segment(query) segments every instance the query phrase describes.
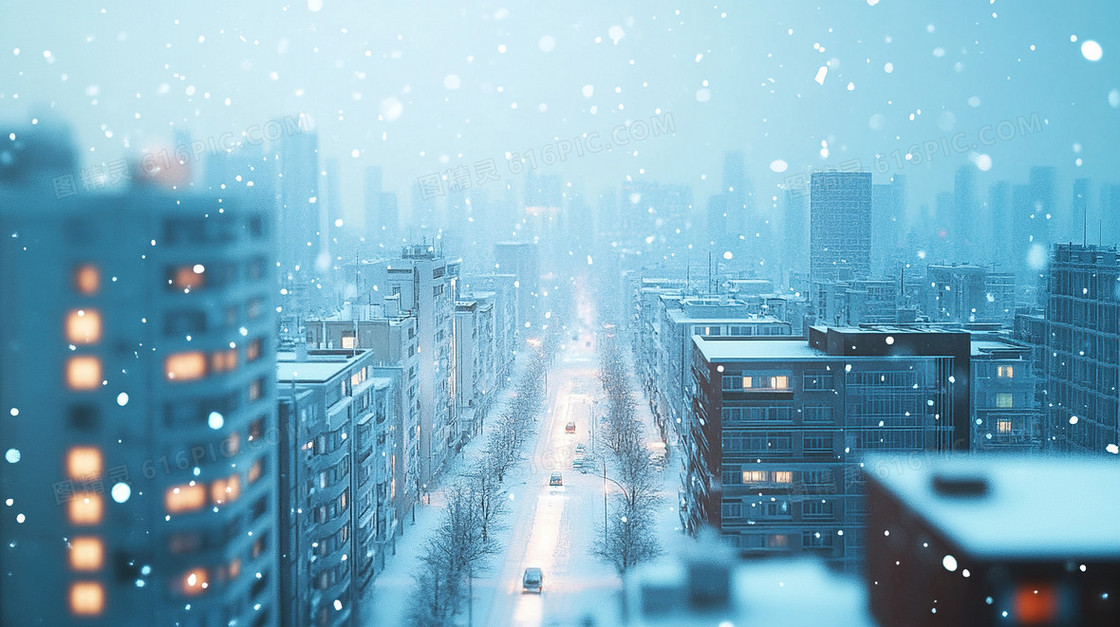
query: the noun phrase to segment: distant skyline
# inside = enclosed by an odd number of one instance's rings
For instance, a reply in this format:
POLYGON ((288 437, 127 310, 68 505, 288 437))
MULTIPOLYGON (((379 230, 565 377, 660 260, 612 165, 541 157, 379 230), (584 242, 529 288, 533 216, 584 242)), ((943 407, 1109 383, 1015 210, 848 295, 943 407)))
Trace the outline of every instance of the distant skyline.
POLYGON ((1031 164, 1058 167, 1058 205, 1068 206, 1074 177, 1119 183, 1114 151, 1120 143, 1120 65, 1115 59, 1120 5, 1102 0, 1074 3, 985 1, 954 4, 952 13, 933 1, 739 3, 677 6, 670 2, 462 3, 454 10, 439 2, 368 3, 315 0, 287 4, 258 1, 234 5, 209 1, 171 7, 131 1, 74 6, 65 12, 42 2, 6 6, 0 34, 0 121, 20 124, 49 111, 73 126, 84 165, 117 160, 129 150, 170 144, 175 131, 186 130, 195 138, 214 138, 305 111, 315 122, 323 156, 339 158, 347 211, 360 211, 363 167, 382 165, 386 189, 399 193, 404 207, 419 176, 494 159, 502 179, 482 186, 491 194, 524 181, 505 167, 505 153, 533 150, 590 132, 605 137, 625 121, 670 115, 677 132, 540 168, 538 174, 561 172, 590 194, 628 177, 692 185, 698 215, 708 194, 719 192, 724 151, 741 150, 761 208, 784 182, 820 168, 862 166, 883 183, 892 172, 906 173, 912 204, 932 203, 935 192, 951 189, 955 169, 971 160, 991 169, 977 172, 978 197, 996 180, 1025 181, 1031 164), (910 145, 937 144, 932 162, 904 161, 910 145), (977 139, 1006 121, 1018 130, 983 147, 977 139))

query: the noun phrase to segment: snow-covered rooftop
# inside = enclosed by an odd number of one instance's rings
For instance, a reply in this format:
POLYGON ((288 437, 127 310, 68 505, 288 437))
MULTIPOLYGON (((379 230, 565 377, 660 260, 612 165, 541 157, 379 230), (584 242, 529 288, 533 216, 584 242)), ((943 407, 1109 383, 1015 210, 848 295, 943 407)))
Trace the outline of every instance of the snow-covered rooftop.
MULTIPOLYGON (((928 458, 915 469, 907 464, 885 463, 886 473, 871 473, 872 477, 954 543, 973 556, 994 558, 1075 559, 1107 556, 1116 560, 1120 555, 1120 465, 1114 455, 1106 459, 1076 458, 967 457, 962 455, 928 458), (981 478, 987 481, 987 494, 980 496, 958 496, 942 494, 933 488, 934 476, 981 478)), ((876 468, 873 455, 864 462, 867 467, 876 468)))

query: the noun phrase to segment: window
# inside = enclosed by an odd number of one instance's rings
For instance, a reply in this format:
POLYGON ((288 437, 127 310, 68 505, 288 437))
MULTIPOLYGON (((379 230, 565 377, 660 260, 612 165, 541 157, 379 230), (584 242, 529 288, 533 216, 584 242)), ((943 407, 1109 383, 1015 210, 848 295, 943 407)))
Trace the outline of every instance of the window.
POLYGON ((998 393, 996 396, 996 407, 1001 409, 1012 408, 1013 406, 1013 395, 1010 393, 998 393))
POLYGON ((202 287, 205 283, 205 267, 199 264, 178 267, 169 272, 169 286, 174 289, 185 290, 189 290, 202 287))
POLYGON ((803 420, 807 422, 832 422, 833 414, 831 406, 807 406, 803 408, 803 420))
POLYGON ((775 471, 774 474, 774 483, 780 483, 787 484, 792 483, 792 472, 788 471, 775 471))
POLYGON ((213 504, 218 505, 235 500, 239 496, 240 480, 238 473, 234 473, 228 479, 222 480, 216 480, 211 484, 210 489, 211 497, 213 504))
POLYGON ((260 357, 261 351, 261 339, 258 338, 251 341, 246 350, 246 360, 251 362, 256 360, 260 357))
POLYGON ((742 503, 739 501, 722 501, 721 515, 724 520, 742 518, 742 503))
POLYGON ((809 500, 802 503, 802 517, 806 519, 828 519, 833 517, 833 506, 832 502, 824 500, 809 500))
POLYGON ((165 508, 168 513, 184 513, 197 510, 206 505, 206 490, 202 484, 196 483, 194 485, 186 484, 168 488, 165 494, 165 508))
POLYGON ((191 351, 168 356, 165 360, 165 375, 168 381, 187 381, 197 379, 205 376, 207 367, 205 354, 199 351, 191 351))
POLYGON ((802 544, 803 548, 827 548, 832 546, 832 534, 825 532, 820 532, 804 531, 802 534, 802 544))
POLYGON ((790 517, 790 513, 789 502, 782 500, 774 500, 770 501, 764 501, 759 508, 761 516, 765 518, 786 518, 790 517))
POLYGON ((80 616, 93 616, 101 614, 104 608, 105 598, 103 586, 97 582, 80 581, 71 584, 69 596, 69 604, 71 613, 80 616))
POLYGON ((1008 434, 1012 433, 1013 429, 1013 423, 1011 419, 999 419, 997 422, 997 432, 1001 434, 1008 434))
POLYGON ((818 373, 805 373, 803 377, 803 385, 805 390, 818 391, 829 390, 833 390, 833 374, 826 372, 818 373))
POLYGON ((101 540, 96 537, 75 537, 70 540, 69 561, 71 569, 77 571, 96 571, 102 567, 104 556, 104 548, 101 540))
POLYGON ((78 526, 94 525, 101 522, 103 511, 103 502, 100 494, 93 492, 75 492, 69 502, 68 517, 71 524, 78 526))
POLYGON ((66 336, 69 343, 74 344, 94 344, 100 341, 102 328, 100 315, 97 310, 78 309, 68 313, 66 321, 66 336))
POLYGON ((101 385, 102 377, 102 366, 100 361, 97 357, 89 356, 75 356, 68 359, 66 371, 66 380, 69 388, 78 391, 86 391, 96 389, 101 385))
POLYGON ((742 480, 743 484, 756 483, 763 483, 769 481, 769 473, 766 471, 742 471, 742 480))
POLYGON ((767 548, 786 548, 788 545, 788 534, 771 534, 766 537, 766 544, 767 548))
POLYGON ((263 470, 263 459, 258 459, 250 468, 247 474, 247 479, 250 484, 255 483, 260 477, 263 470))
POLYGON ((997 377, 1002 378, 1013 378, 1014 374, 1013 365, 1006 365, 1004 366, 997 366, 997 377))
POLYGON ((805 435, 803 442, 803 450, 807 453, 831 453, 833 446, 833 439, 831 434, 823 435, 805 435))
POLYGON ((827 485, 832 483, 832 470, 808 470, 802 472, 802 483, 805 485, 827 485))
POLYGON ((211 367, 214 372, 222 372, 232 370, 237 367, 238 355, 236 348, 214 352, 211 357, 211 367))
POLYGON ((264 383, 263 379, 257 379, 250 384, 249 391, 249 401, 255 401, 262 397, 264 389, 264 383))
POLYGON ((196 568, 189 571, 183 575, 181 588, 183 593, 189 595, 196 595, 201 593, 209 586, 207 571, 202 568, 196 568))
POLYGON ((356 337, 354 331, 343 331, 341 339, 341 347, 344 349, 353 349, 357 347, 356 337))
POLYGON ((98 269, 92 265, 84 265, 78 267, 74 273, 74 285, 76 290, 80 293, 86 295, 91 295, 95 294, 99 291, 100 281, 100 274, 98 269))
POLYGON ((72 479, 94 479, 102 474, 102 458, 100 450, 96 447, 84 446, 70 448, 67 455, 67 474, 72 479))

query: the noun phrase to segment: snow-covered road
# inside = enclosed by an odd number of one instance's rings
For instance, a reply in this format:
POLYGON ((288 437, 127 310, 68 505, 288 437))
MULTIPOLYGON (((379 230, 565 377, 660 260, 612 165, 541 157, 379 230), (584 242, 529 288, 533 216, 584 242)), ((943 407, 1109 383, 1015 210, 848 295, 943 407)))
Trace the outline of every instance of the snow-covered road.
MULTIPOLYGON (((592 554, 592 546, 603 530, 604 503, 603 454, 596 455, 599 463, 585 474, 571 464, 581 443, 590 458, 594 453, 592 412, 596 412, 596 428, 605 408, 598 372, 595 332, 587 300, 583 300, 579 318, 549 370, 546 409, 538 417, 537 441, 526 452, 527 460, 512 471, 502 487, 510 496, 510 508, 499 531, 501 550, 473 580, 473 600, 469 619, 474 626, 541 625, 551 626, 620 624, 620 579, 611 566, 592 554), (525 567, 540 567, 544 575, 543 592, 538 595, 522 591, 522 577, 525 567), (551 473, 562 472, 563 486, 549 486, 551 473), (576 424, 575 433, 567 433, 565 427, 570 420, 576 424)), ((424 538, 436 525, 443 494, 438 490, 432 492, 432 507, 419 507, 415 527, 406 523, 405 535, 396 555, 375 582, 373 596, 367 601, 373 625, 404 625, 412 571, 416 569, 424 538)), ((680 529, 675 509, 677 478, 672 466, 663 473, 664 500, 660 507, 657 533, 664 549, 671 550, 680 529)), ((651 451, 663 450, 636 379, 633 387, 639 398, 637 413, 645 422, 651 451)), ((460 466, 481 456, 483 437, 475 437, 457 462, 460 466)), ((468 625, 468 614, 464 612, 458 623, 468 625)))

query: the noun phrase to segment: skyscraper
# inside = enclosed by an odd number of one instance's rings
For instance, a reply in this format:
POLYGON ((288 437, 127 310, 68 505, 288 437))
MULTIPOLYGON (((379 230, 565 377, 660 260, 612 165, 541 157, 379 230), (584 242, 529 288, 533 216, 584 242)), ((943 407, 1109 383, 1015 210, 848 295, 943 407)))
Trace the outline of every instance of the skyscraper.
POLYGON ((1120 445, 1120 426, 1118 422, 1120 371, 1120 302, 1116 297, 1116 287, 1120 278, 1120 253, 1114 248, 1068 244, 1054 246, 1049 266, 1049 290, 1046 312, 1047 325, 1045 358, 1046 414, 1044 428, 1049 444, 1061 450, 1101 453, 1120 445))
POLYGON ((812 281, 841 280, 870 278, 872 184, 870 172, 822 172, 812 174, 810 206, 811 218, 810 253, 810 277, 812 281))
POLYGON ((320 238, 320 221, 321 205, 319 201, 318 141, 316 133, 308 131, 281 136, 277 150, 278 167, 281 177, 279 184, 279 232, 281 272, 285 274, 293 272, 298 268, 304 273, 314 273, 315 263, 322 249, 320 238))
POLYGON ((273 624, 276 620, 276 424, 274 339, 274 217, 265 194, 224 194, 220 205, 216 197, 169 193, 142 186, 118 193, 58 199, 49 188, 0 186, 0 377, 0 404, 5 410, 0 446, 6 453, 0 491, 10 510, 0 523, 5 578, 0 588, 0 624, 92 624, 273 624))

